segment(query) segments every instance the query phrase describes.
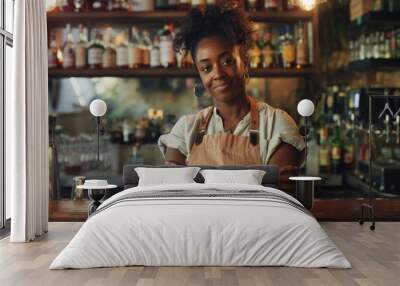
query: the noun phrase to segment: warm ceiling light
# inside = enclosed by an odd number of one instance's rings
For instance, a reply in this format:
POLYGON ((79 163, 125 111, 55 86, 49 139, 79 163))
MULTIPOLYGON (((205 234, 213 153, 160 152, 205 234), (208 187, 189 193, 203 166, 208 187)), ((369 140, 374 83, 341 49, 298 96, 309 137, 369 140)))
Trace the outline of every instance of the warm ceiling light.
POLYGON ((300 8, 304 10, 309 11, 313 10, 316 6, 317 5, 325 2, 328 0, 298 0, 298 4, 300 8))

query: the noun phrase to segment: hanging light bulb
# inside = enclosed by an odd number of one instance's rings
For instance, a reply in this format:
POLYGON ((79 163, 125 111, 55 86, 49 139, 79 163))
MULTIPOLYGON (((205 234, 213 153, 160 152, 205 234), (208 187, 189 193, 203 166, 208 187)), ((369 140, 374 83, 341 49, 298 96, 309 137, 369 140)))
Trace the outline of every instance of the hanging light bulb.
POLYGON ((319 4, 326 2, 328 0, 297 0, 298 4, 299 7, 303 10, 310 11, 312 10, 319 4))

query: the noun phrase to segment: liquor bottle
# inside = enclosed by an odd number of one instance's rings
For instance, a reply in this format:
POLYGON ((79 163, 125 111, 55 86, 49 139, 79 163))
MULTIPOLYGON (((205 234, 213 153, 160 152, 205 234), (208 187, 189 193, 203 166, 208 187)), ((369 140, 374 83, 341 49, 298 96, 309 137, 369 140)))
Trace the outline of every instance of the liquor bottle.
POLYGON ((380 31, 379 34, 379 58, 385 58, 386 52, 386 43, 385 36, 384 32, 380 31))
POLYGON ((264 3, 264 8, 268 11, 277 11, 279 6, 279 1, 277 0, 265 0, 264 3))
POLYGON ((375 11, 383 11, 384 9, 384 0, 373 0, 372 3, 372 10, 375 11))
POLYGON ((344 152, 343 159, 344 165, 346 169, 352 169, 354 165, 354 151, 355 153, 354 142, 352 137, 352 133, 353 132, 349 131, 346 137, 346 139, 344 143, 344 152))
POLYGON ((175 53, 173 46, 173 39, 170 26, 166 25, 162 31, 161 30, 160 41, 161 65, 167 68, 176 66, 175 53))
POLYGON ((70 24, 67 24, 66 31, 67 37, 66 35, 66 40, 63 47, 63 68, 74 68, 75 66, 75 53, 73 41, 70 24))
POLYGON ((335 114, 334 118, 335 124, 336 125, 334 130, 332 139, 331 140, 331 172, 334 174, 339 174, 341 173, 342 165, 342 148, 341 131, 341 127, 340 120, 339 116, 335 114))
POLYGON ((288 11, 295 10, 299 10, 299 8, 297 0, 286 0, 287 2, 287 9, 288 11))
POLYGON ((95 37, 88 49, 88 61, 89 67, 94 68, 100 68, 102 65, 102 61, 103 57, 104 47, 102 43, 102 37, 100 31, 96 31, 95 37))
POLYGON ((276 48, 275 47, 272 43, 272 33, 268 31, 264 34, 264 39, 265 43, 263 48, 262 51, 262 67, 265 68, 271 68, 275 66, 275 60, 274 62, 275 56, 275 52, 276 48))
POLYGON ((155 9, 155 1, 153 0, 137 0, 135 1, 129 1, 129 3, 127 9, 129 11, 154 11, 155 9))
POLYGON ((168 9, 171 10, 177 10, 179 4, 179 0, 168 0, 168 9))
POLYGON ((142 39, 140 36, 138 27, 134 26, 133 25, 131 30, 132 34, 132 38, 128 51, 128 57, 129 67, 132 68, 140 68, 142 65, 143 52, 142 47, 142 39))
POLYGON ((247 0, 246 3, 246 9, 249 11, 254 12, 260 9, 260 1, 258 0, 247 0))
POLYGON ((105 33, 104 36, 105 48, 102 59, 102 67, 105 68, 114 68, 116 65, 116 52, 113 46, 112 41, 112 28, 108 28, 105 33))
POLYGON ((93 0, 91 3, 91 7, 90 7, 92 11, 104 11, 108 10, 109 4, 108 0, 93 0))
POLYGON ((113 11, 127 11, 128 9, 128 4, 127 0, 111 0, 109 1, 108 10, 113 11))
POLYGON ((366 35, 362 34, 359 40, 359 57, 358 55, 359 60, 364 60, 366 57, 366 52, 365 54, 366 50, 365 40, 365 36, 366 35))
POLYGON ((157 34, 154 38, 152 47, 150 53, 150 66, 153 67, 161 67, 161 59, 159 43, 160 45, 160 39, 158 35, 157 34))
POLYGON ((168 10, 169 8, 169 0, 156 0, 155 5, 155 9, 158 10, 168 10))
POLYGON ((389 59, 391 58, 390 39, 390 33, 388 32, 383 32, 385 40, 384 49, 384 57, 385 59, 389 59))
POLYGON ((58 59, 58 53, 59 49, 57 45, 55 32, 53 31, 51 31, 50 36, 50 45, 48 51, 48 68, 56 68, 61 66, 61 64, 58 59))
POLYGON ((379 36, 379 32, 376 32, 372 34, 372 43, 371 41, 372 49, 372 55, 374 59, 379 59, 380 57, 380 53, 379 36))
POLYGON ((179 3, 178 10, 182 11, 186 11, 190 10, 191 6, 191 0, 180 0, 179 3))
POLYGON ((298 27, 298 37, 296 43, 296 65, 297 69, 300 69, 308 65, 308 56, 307 58, 308 53, 307 48, 307 44, 304 38, 303 24, 301 21, 298 27))
POLYGON ((192 3, 192 7, 195 8, 204 9, 206 4, 206 0, 193 0, 191 1, 192 3))
POLYGON ((327 174, 330 172, 331 158, 331 154, 328 141, 328 129, 326 126, 322 125, 320 129, 320 139, 319 160, 319 173, 323 174, 327 174))
POLYGON ((127 39, 128 37, 127 32, 124 32, 123 37, 123 39, 117 47, 116 50, 116 63, 117 67, 124 68, 128 67, 129 62, 128 59, 128 50, 127 39))
POLYGON ((59 3, 60 10, 63 12, 73 12, 74 10, 74 5, 73 0, 60 0, 59 3))
POLYGON ((293 41, 293 36, 290 30, 290 27, 287 25, 285 29, 286 33, 284 37, 285 39, 283 43, 282 44, 282 53, 283 67, 286 68, 292 68, 295 66, 296 56, 296 48, 293 41))
POLYGON ((75 46, 76 64, 76 68, 83 68, 87 66, 87 41, 86 32, 84 27, 81 23, 79 26, 79 40, 76 44, 75 46))
POLYGON ((185 53, 184 51, 184 55, 182 61, 182 67, 185 68, 189 68, 193 67, 193 60, 191 55, 190 52, 186 51, 185 53))
POLYGON ((151 56, 151 52, 152 42, 150 36, 150 34, 148 30, 144 29, 142 33, 143 44, 142 51, 142 66, 144 67, 148 67, 150 66, 151 56))
POLYGON ((251 68, 259 68, 261 65, 261 51, 258 44, 257 45, 258 39, 258 35, 255 33, 253 33, 253 44, 248 53, 249 57, 250 65, 251 68))

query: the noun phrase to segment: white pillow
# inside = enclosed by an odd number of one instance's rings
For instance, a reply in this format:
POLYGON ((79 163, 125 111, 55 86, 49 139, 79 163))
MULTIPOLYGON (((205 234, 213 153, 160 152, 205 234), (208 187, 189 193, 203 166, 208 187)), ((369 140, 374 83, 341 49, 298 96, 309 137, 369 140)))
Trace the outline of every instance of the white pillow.
POLYGON ((229 183, 244 184, 257 185, 261 185, 264 176, 266 172, 262 170, 221 170, 208 169, 200 171, 200 172, 204 178, 206 183, 229 183))
POLYGON ((139 179, 138 186, 157 185, 174 184, 195 183, 194 179, 201 168, 197 167, 189 167, 167 168, 154 168, 138 167, 134 169, 138 175, 139 179))

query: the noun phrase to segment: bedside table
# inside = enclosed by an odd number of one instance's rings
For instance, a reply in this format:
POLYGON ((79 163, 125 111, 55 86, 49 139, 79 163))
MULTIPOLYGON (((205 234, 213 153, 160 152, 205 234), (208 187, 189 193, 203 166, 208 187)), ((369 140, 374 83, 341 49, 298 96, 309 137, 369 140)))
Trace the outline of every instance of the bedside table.
POLYGON ((302 176, 297 176, 295 177, 290 177, 289 180, 294 181, 295 181, 296 185, 296 199, 300 201, 306 208, 310 210, 312 208, 314 199, 315 181, 320 181, 321 179, 320 177, 302 176))
POLYGON ((96 186, 91 186, 79 185, 81 186, 77 186, 77 188, 86 189, 88 190, 88 196, 91 202, 90 202, 88 210, 88 216, 89 216, 94 212, 95 212, 102 202, 99 202, 103 199, 107 191, 108 190, 117 188, 117 185, 96 186))

